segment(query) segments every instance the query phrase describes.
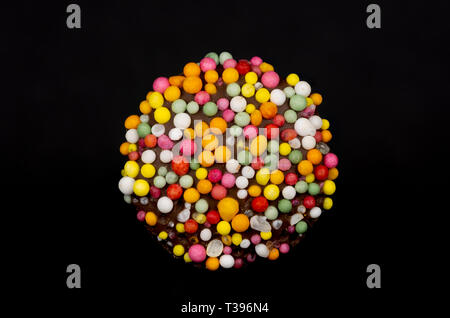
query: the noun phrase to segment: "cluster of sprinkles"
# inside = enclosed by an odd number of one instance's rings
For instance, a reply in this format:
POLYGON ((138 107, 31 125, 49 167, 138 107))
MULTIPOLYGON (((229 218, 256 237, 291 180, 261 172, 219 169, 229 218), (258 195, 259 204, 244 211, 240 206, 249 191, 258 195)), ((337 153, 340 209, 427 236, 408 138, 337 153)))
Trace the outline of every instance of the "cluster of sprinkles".
POLYGON ((330 196, 337 190, 334 180, 338 177, 338 157, 331 152, 327 143, 332 139, 329 121, 318 116, 315 109, 323 102, 320 93, 311 93, 311 86, 292 72, 282 81, 272 65, 255 56, 248 60, 235 60, 229 52, 215 53, 210 51, 199 63, 191 62, 186 64, 181 75, 157 78, 153 83, 153 89, 139 105, 140 115, 131 115, 125 121, 125 142, 120 145, 120 152, 129 159, 123 168, 119 186, 126 202, 137 206, 137 217, 175 257, 214 270, 220 268, 238 268, 255 261, 257 257, 275 260, 298 243, 308 229, 324 210, 328 210, 334 205, 330 196))

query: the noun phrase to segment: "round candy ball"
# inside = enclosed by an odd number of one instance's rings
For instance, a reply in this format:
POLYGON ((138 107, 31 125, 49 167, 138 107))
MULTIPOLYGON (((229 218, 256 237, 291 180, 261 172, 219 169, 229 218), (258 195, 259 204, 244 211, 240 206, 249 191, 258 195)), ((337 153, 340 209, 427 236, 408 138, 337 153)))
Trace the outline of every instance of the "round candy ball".
POLYGON ((227 193, 227 189, 223 186, 219 184, 217 184, 212 188, 211 195, 215 200, 220 200, 226 197, 227 193))
POLYGON ((304 96, 300 95, 295 95, 290 98, 289 105, 294 111, 301 111, 305 109, 307 105, 306 99, 304 96))
POLYGON ((203 107, 203 113, 207 116, 211 117, 217 114, 218 110, 218 109, 217 105, 213 102, 207 102, 203 107))
POLYGON ((286 199, 283 199, 278 202, 278 210, 283 213, 287 213, 291 211, 292 209, 292 205, 291 201, 290 201, 286 199))
POLYGON ((165 126, 160 124, 155 124, 152 128, 152 133, 155 137, 159 137, 163 135, 165 132, 165 126))
POLYGON ((172 211, 173 207, 173 201, 169 198, 165 196, 158 199, 157 206, 158 210, 162 213, 168 213, 172 211))
POLYGON ((211 239, 212 235, 212 233, 210 229, 206 228, 204 229, 200 232, 200 238, 204 241, 209 241, 211 239))
POLYGON ((297 193, 296 192, 295 188, 291 186, 286 186, 282 191, 282 195, 285 199, 290 200, 294 199, 297 193))
POLYGON ((241 166, 237 160, 236 159, 232 159, 228 161, 227 160, 226 166, 226 170, 230 173, 237 173, 239 170, 241 166))
POLYGON ((236 96, 232 98, 230 102, 230 107, 234 112, 239 113, 237 112, 242 112, 245 110, 247 103, 246 99, 244 97, 240 96, 236 96))
POLYGON ((295 90, 296 94, 306 97, 310 95, 311 91, 311 86, 305 81, 299 81, 295 86, 295 90))
POLYGON ((307 223, 304 221, 299 221, 295 226, 295 231, 300 234, 302 234, 306 232, 307 230, 307 223))
POLYGON ((242 200, 247 198, 248 194, 247 190, 243 189, 240 189, 237 193, 237 197, 242 200))
POLYGON ((181 113, 185 111, 187 107, 187 106, 186 102, 182 99, 177 99, 172 103, 171 108, 174 113, 181 113))
POLYGON ((164 92, 170 85, 169 80, 165 77, 159 77, 155 79, 153 83, 153 90, 160 93, 164 93, 164 92))
POLYGON ((204 199, 199 199, 195 204, 195 208, 196 212, 201 213, 206 213, 208 209, 209 206, 207 201, 204 199))
POLYGON ((202 71, 203 72, 207 72, 208 70, 212 70, 216 69, 216 63, 214 59, 210 57, 204 57, 200 62, 200 68, 202 71))
POLYGON ((319 116, 315 115, 314 115, 310 117, 309 120, 314 127, 315 129, 319 129, 321 128, 323 124, 322 120, 319 116))
POLYGON ((233 256, 229 255, 222 255, 219 260, 220 264, 223 268, 231 268, 233 267, 235 262, 233 256))
POLYGON ((224 69, 231 68, 235 68, 237 64, 237 61, 233 59, 229 59, 225 61, 224 60, 223 67, 224 69))
POLYGON ((222 115, 223 119, 227 122, 229 122, 233 121, 234 117, 235 117, 235 113, 231 110, 229 109, 227 109, 223 111, 222 115))
POLYGON ((249 182, 247 178, 243 176, 238 176, 240 177, 236 178, 236 182, 235 183, 237 188, 242 189, 246 189, 249 184, 249 182))
POLYGON ((229 104, 229 100, 225 98, 219 98, 221 99, 217 100, 217 105, 219 110, 223 111, 228 108, 229 104))
POLYGON ((127 142, 132 143, 137 143, 139 139, 139 137, 138 133, 136 129, 130 129, 126 132, 125 137, 127 141, 127 142))
POLYGON ((284 92, 282 90, 278 89, 273 89, 270 94, 270 101, 274 103, 278 106, 280 106, 284 104, 286 100, 286 96, 284 92))
POLYGON ((123 194, 127 195, 131 195, 133 192, 133 188, 135 181, 136 180, 130 177, 126 176, 124 177, 122 177, 119 182, 119 189, 123 194))
POLYGON ((173 121, 175 127, 180 129, 183 130, 189 127, 191 123, 191 117, 186 113, 180 113, 176 115, 175 116, 173 121))
POLYGON ((194 100, 200 105, 204 105, 206 103, 210 101, 210 95, 205 91, 199 91, 199 92, 195 94, 194 100))
POLYGON ((180 154, 188 156, 192 156, 197 150, 197 144, 192 140, 191 140, 186 139, 182 141, 180 145, 180 154))
POLYGON ((314 207, 309 211, 311 212, 309 214, 311 218, 317 218, 321 215, 322 211, 319 207, 314 207))
POLYGON ((241 91, 239 84, 236 83, 232 83, 227 85, 226 90, 227 94, 232 97, 238 96, 240 93, 240 89, 241 91))
POLYGON ((263 61, 260 57, 256 56, 255 56, 251 58, 250 63, 255 66, 259 66, 263 61))
POLYGON ((261 243, 255 246, 255 251, 257 255, 261 257, 266 258, 269 256, 269 250, 265 244, 261 243))
POLYGON ((221 182, 224 187, 228 188, 232 188, 235 184, 236 179, 234 175, 230 173, 225 173, 222 178, 222 182, 221 182))
POLYGON ((193 101, 192 101, 188 103, 186 109, 189 114, 196 114, 199 110, 199 106, 197 102, 193 101))
POLYGON ((152 150, 146 150, 142 153, 141 158, 141 160, 145 163, 153 163, 155 161, 156 157, 156 155, 154 151, 152 150))
POLYGON ((338 164, 338 157, 333 153, 329 153, 325 155, 323 161, 324 159, 324 163, 327 168, 332 169, 330 168, 335 168, 338 164))
POLYGON ((290 249, 290 247, 288 243, 282 243, 280 246, 279 251, 284 254, 288 253, 290 249))
POLYGON ((219 64, 219 57, 217 53, 213 52, 210 52, 206 54, 205 57, 208 57, 213 59, 216 65, 219 64))
POLYGON ((290 109, 284 113, 284 117, 287 123, 295 123, 297 119, 297 114, 294 110, 290 109))
POLYGON ((250 115, 246 112, 240 112, 236 114, 234 118, 234 121, 238 126, 243 127, 249 124, 250 122, 250 115))
POLYGON ((181 186, 182 187, 186 189, 192 187, 194 181, 192 177, 193 176, 188 175, 184 175, 179 179, 179 183, 181 186))
POLYGON ((169 137, 172 141, 176 141, 180 140, 183 136, 183 132, 178 128, 172 128, 169 132, 169 137))
POLYGON ((205 260, 206 258, 206 251, 204 247, 200 244, 193 244, 189 249, 188 254, 190 258, 193 262, 201 262, 205 260))
POLYGON ((248 179, 252 179, 255 175, 255 170, 250 166, 246 166, 244 167, 243 167, 241 172, 244 177, 248 179))
POLYGON ((267 219, 271 220, 275 220, 277 218, 279 213, 278 212, 277 208, 273 206, 269 206, 264 213, 267 219))
POLYGON ((310 136, 305 136, 304 138, 303 136, 301 143, 304 149, 308 150, 313 149, 316 145, 316 141, 314 137, 310 136))
POLYGON ((261 79, 262 84, 266 87, 269 88, 274 88, 278 86, 280 80, 279 76, 276 72, 272 71, 269 71, 264 73, 261 79))
POLYGON ((231 59, 233 58, 231 54, 229 52, 223 51, 225 52, 221 52, 219 56, 219 63, 223 65, 226 60, 231 59))

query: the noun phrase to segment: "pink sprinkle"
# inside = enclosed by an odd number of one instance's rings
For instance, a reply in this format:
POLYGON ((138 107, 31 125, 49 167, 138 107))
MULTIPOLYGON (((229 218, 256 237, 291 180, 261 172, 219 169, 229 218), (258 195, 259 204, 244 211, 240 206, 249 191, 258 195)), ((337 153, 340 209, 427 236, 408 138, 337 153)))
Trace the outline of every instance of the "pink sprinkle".
POLYGON ((231 109, 225 109, 227 110, 223 111, 222 115, 225 121, 229 122, 233 121, 235 114, 231 109))
POLYGON ((269 72, 265 72, 262 76, 261 81, 264 86, 268 88, 274 88, 278 85, 280 80, 279 76, 276 72, 272 71, 267 71, 269 72))
POLYGON ((256 257, 256 255, 248 254, 247 257, 246 256, 248 262, 250 263, 255 261, 256 257))
POLYGON ((235 181, 236 179, 234 175, 230 173, 225 173, 222 178, 222 182, 221 182, 223 186, 227 188, 231 188, 235 185, 235 181))
POLYGON ((314 137, 316 141, 317 144, 318 142, 322 141, 322 135, 321 131, 317 130, 315 135, 314 137))
POLYGON ((329 153, 324 156, 324 160, 323 160, 326 167, 330 169, 333 168, 335 168, 338 164, 338 157, 333 153, 329 153))
POLYGON ((153 83, 153 90, 158 92, 160 93, 164 93, 164 92, 170 85, 169 80, 165 77, 159 77, 155 79, 153 83))
POLYGON ((138 145, 141 147, 145 147, 145 142, 144 138, 140 138, 138 141, 138 145))
POLYGON ((300 112, 300 116, 303 117, 308 118, 312 116, 314 114, 316 106, 314 104, 309 106, 306 109, 300 112))
POLYGON ((255 72, 259 77, 262 73, 262 72, 259 67, 260 66, 252 65, 251 68, 253 72, 255 72))
POLYGON ((252 238, 250 239, 253 244, 256 245, 260 243, 261 242, 261 238, 259 234, 254 234, 250 237, 252 238))
POLYGON ((221 170, 216 168, 215 169, 211 169, 208 174, 208 178, 212 183, 216 183, 220 181, 222 179, 222 175, 223 175, 221 170))
POLYGON ((200 62, 200 67, 202 71, 203 72, 207 72, 208 70, 212 70, 216 69, 216 65, 215 60, 209 57, 204 57, 200 62))
POLYGON ((220 98, 217 102, 217 106, 219 110, 223 111, 229 107, 229 100, 226 98, 220 98))
POLYGON ((180 154, 184 155, 191 156, 197 151, 197 146, 194 140, 185 139, 181 142, 180 147, 180 154))
POLYGON ((224 69, 231 68, 235 68, 237 64, 236 60, 232 59, 226 59, 228 60, 224 61, 223 66, 224 69))
POLYGON ((156 199, 160 197, 161 193, 161 189, 158 188, 154 186, 151 186, 149 191, 151 196, 156 199))
POLYGON ((230 246, 225 246, 223 250, 223 253, 226 254, 231 254, 232 250, 230 246))
POLYGON ((242 267, 243 265, 243 260, 242 258, 239 258, 235 259, 234 267, 238 269, 242 267))
POLYGON ((263 60, 259 57, 257 56, 255 56, 251 58, 250 62, 252 65, 259 66, 261 63, 262 65, 263 60))
POLYGON ((205 260, 206 256, 206 252, 205 248, 201 245, 199 244, 195 244, 190 247, 188 252, 189 256, 193 262, 201 262, 205 260))
POLYGON ((142 222, 143 220, 144 222, 145 218, 146 212, 141 210, 141 212, 140 210, 137 214, 137 219, 142 222))
POLYGON ((292 225, 290 225, 287 229, 289 233, 294 233, 295 229, 296 228, 292 225))
POLYGON ((256 126, 252 125, 246 125, 248 126, 244 127, 243 132, 244 137, 248 139, 252 139, 256 137, 258 134, 258 130, 256 126))
POLYGON ((223 186, 219 184, 217 184, 212 188, 211 195, 215 200, 220 200, 226 197, 227 193, 227 189, 223 186))
POLYGON ((285 243, 284 243, 280 245, 279 251, 284 254, 285 254, 289 252, 290 248, 289 244, 285 243))
POLYGON ((224 85, 222 84, 224 83, 222 78, 220 76, 217 82, 217 85, 220 86, 224 85))
POLYGON ((282 158, 278 163, 278 168, 282 171, 286 171, 290 169, 291 168, 291 164, 290 160, 289 160, 286 158, 282 158))
POLYGON ((194 100, 200 105, 204 105, 206 103, 210 101, 210 95, 205 91, 198 91, 200 92, 196 93, 194 100))
POLYGON ((164 133, 164 135, 159 136, 157 141, 158 145, 161 149, 168 150, 172 149, 172 148, 174 144, 172 140, 166 135, 164 133))

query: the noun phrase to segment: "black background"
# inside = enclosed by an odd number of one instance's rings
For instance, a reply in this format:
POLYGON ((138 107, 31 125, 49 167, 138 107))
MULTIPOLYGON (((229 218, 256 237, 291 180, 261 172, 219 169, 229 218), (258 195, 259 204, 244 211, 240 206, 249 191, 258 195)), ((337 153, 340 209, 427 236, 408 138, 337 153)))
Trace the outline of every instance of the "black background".
POLYGON ((163 308, 177 313, 185 302, 222 304, 226 301, 268 301, 271 313, 289 312, 296 316, 306 310, 364 314, 396 305, 401 311, 403 303, 398 296, 413 292, 423 278, 417 256, 420 245, 418 225, 412 216, 424 184, 417 185, 416 175, 418 150, 427 141, 423 133, 426 125, 441 126, 444 120, 438 116, 428 116, 430 107, 443 109, 439 93, 429 90, 444 77, 440 57, 448 56, 446 43, 448 27, 440 14, 447 12, 445 3, 379 3, 382 11, 382 29, 368 29, 366 23, 368 2, 318 1, 273 2, 211 1, 206 3, 188 2, 106 2, 76 1, 81 7, 82 29, 67 29, 66 22, 68 0, 53 4, 33 2, 3 9, 4 19, 10 23, 5 52, 14 54, 12 77, 21 87, 13 93, 15 107, 6 109, 14 119, 13 138, 6 138, 4 147, 18 148, 21 154, 8 152, 7 156, 16 162, 12 169, 5 169, 5 175, 11 174, 20 213, 14 215, 30 234, 15 252, 13 266, 21 271, 21 280, 15 281, 20 293, 37 287, 34 297, 43 296, 50 303, 65 303, 72 309, 94 304, 99 309, 114 309, 130 296, 135 307, 151 311, 163 308), (135 217, 135 210, 124 202, 117 185, 125 158, 117 151, 125 133, 123 122, 128 115, 136 113, 156 77, 178 74, 186 62, 199 60, 209 51, 230 51, 237 60, 257 55, 273 65, 282 77, 294 71, 325 97, 318 114, 330 120, 333 137, 331 148, 340 158, 334 208, 323 215, 296 250, 272 263, 256 262, 248 270, 207 273, 173 260, 148 234, 135 217), (65 269, 71 263, 80 264, 82 272, 82 289, 67 290, 65 269), (366 267, 374 262, 382 268, 382 289, 372 291, 366 287, 366 267))

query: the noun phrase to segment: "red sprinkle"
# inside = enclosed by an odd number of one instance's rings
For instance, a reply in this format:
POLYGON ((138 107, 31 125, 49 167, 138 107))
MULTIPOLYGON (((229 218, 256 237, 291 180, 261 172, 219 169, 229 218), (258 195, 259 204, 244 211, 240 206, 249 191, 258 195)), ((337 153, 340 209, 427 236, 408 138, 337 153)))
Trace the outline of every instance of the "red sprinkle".
POLYGON ((277 125, 273 124, 267 124, 265 128, 265 133, 266 137, 270 140, 271 139, 277 139, 279 135, 279 128, 277 125))
POLYGON ((249 63, 245 60, 239 60, 239 61, 236 66, 236 69, 240 75, 244 75, 250 71, 251 69, 251 67, 249 63))
POLYGON ((267 199, 265 197, 261 196, 260 196, 253 199, 251 205, 252 205, 252 209, 256 212, 260 212, 261 213, 265 211, 268 207, 269 204, 267 199))
POLYGON ((323 165, 317 165, 314 170, 314 174, 316 179, 322 181, 327 179, 328 177, 329 171, 327 167, 323 165))
POLYGON ((167 189, 167 196, 172 200, 176 200, 180 198, 183 192, 183 191, 182 187, 178 184, 171 184, 167 189))
POLYGON ((176 156, 172 161, 172 169, 177 175, 181 176, 187 174, 189 170, 189 163, 187 159, 185 157, 181 156, 176 156))
POLYGON ((281 139, 286 142, 291 140, 295 138, 297 136, 297 132, 293 129, 286 129, 281 132, 281 139))
POLYGON ((218 212, 214 210, 210 210, 206 215, 207 221, 211 224, 217 224, 220 220, 220 216, 218 212))
POLYGON ((279 114, 277 114, 273 119, 273 123, 279 127, 283 126, 285 123, 285 119, 283 115, 279 114))
POLYGON ((195 220, 191 219, 190 219, 186 221, 184 225, 186 233, 191 233, 191 234, 196 232, 198 228, 198 224, 195 220))
POLYGON ((252 161, 251 166, 254 170, 258 170, 262 168, 264 165, 264 160, 259 157, 254 157, 252 161))
POLYGON ((314 197, 310 195, 306 196, 303 200, 303 205, 306 207, 304 208, 310 209, 314 207, 316 203, 314 197))

